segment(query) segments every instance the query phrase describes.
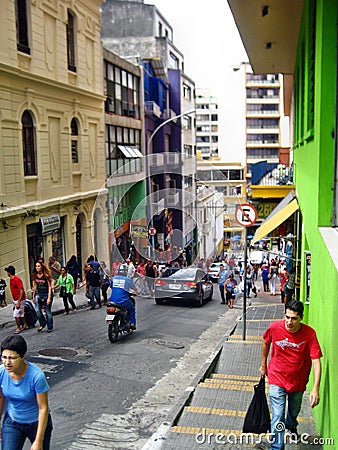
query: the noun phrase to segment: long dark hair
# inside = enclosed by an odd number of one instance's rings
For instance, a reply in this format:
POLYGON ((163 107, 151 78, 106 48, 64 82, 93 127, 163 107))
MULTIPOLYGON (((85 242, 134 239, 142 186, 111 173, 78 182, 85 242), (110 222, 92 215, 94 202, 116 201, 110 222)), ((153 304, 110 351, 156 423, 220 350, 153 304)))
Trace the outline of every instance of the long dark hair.
MULTIPOLYGON (((41 266, 43 275, 47 278, 48 281, 51 281, 51 273, 49 267, 44 263, 40 261, 37 261, 35 264, 36 267, 36 265, 38 262, 41 266)), ((37 272, 35 267, 34 269, 32 273, 32 277, 33 281, 37 278, 37 272)))

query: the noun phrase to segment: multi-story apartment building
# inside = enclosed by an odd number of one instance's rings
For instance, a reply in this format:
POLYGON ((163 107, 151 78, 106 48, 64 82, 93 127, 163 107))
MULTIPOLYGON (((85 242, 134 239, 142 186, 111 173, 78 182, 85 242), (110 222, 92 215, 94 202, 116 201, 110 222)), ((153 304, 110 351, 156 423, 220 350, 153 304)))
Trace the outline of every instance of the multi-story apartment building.
POLYGON ((131 253, 136 258, 135 249, 142 253, 147 245, 147 232, 145 210, 142 204, 146 195, 145 182, 145 174, 143 118, 144 112, 142 71, 140 67, 127 61, 104 49, 103 53, 104 63, 104 92, 106 96, 105 111, 106 166, 108 198, 107 205, 109 236, 110 262, 125 258, 131 253))
MULTIPOLYGON (((256 229, 269 215, 281 200, 294 189, 292 177, 293 173, 290 155, 290 138, 289 119, 284 112, 284 102, 285 94, 283 75, 276 73, 254 73, 249 63, 243 63, 235 68, 238 85, 246 92, 243 100, 241 94, 242 114, 245 119, 243 126, 243 135, 245 135, 245 151, 244 160, 246 165, 247 197, 257 208, 258 218, 256 224, 248 229, 248 235, 253 235, 256 229)), ((287 224, 274 232, 276 239, 285 235, 285 230, 293 230, 293 217, 287 224)))
POLYGON ((252 171, 251 166, 260 161, 265 161, 269 164, 278 165, 281 145, 281 130, 282 82, 282 76, 279 74, 253 74, 250 65, 245 64, 246 90, 246 136, 247 140, 246 145, 247 176, 251 176, 252 171))
POLYGON ((208 90, 200 88, 196 90, 196 154, 198 158, 204 159, 217 158, 218 154, 218 104, 217 100, 208 90))
POLYGON ((142 1, 133 2, 109 0, 102 5, 102 40, 104 47, 126 59, 134 59, 142 66, 144 77, 145 125, 146 183, 148 199, 147 218, 147 226, 155 230, 149 242, 148 256, 159 256, 150 253, 150 246, 159 251, 175 247, 183 249, 191 244, 195 225, 191 219, 190 211, 196 198, 190 196, 195 187, 196 160, 191 157, 195 154, 194 121, 190 118, 195 108, 195 85, 184 73, 184 59, 182 53, 173 45, 173 31, 171 27, 155 6, 146 4, 142 1), (116 22, 120 26, 113 26, 116 22))
POLYGON ((82 263, 94 249, 102 260, 107 258, 105 201, 104 126, 103 116, 102 51, 100 36, 100 0, 77 0, 69 3, 54 1, 29 2, 23 1, 5 0, 1 2, 0 55, 0 83, 1 87, 0 104, 1 115, 0 150, 0 196, 1 200, 0 259, 1 271, 6 265, 13 264, 29 288, 30 274, 38 257, 43 256, 46 260, 52 254, 63 264, 74 253, 82 263), (100 244, 96 249, 91 235, 101 235, 100 244))

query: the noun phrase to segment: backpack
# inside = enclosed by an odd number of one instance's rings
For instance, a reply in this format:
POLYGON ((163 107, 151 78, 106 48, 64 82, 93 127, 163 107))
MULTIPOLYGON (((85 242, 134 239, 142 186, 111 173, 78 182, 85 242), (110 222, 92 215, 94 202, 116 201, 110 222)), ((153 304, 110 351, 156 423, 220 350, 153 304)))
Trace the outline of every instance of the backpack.
POLYGON ((36 321, 37 321, 37 317, 35 309, 33 303, 29 300, 26 299, 25 302, 25 306, 24 308, 27 325, 31 328, 35 327, 36 321))

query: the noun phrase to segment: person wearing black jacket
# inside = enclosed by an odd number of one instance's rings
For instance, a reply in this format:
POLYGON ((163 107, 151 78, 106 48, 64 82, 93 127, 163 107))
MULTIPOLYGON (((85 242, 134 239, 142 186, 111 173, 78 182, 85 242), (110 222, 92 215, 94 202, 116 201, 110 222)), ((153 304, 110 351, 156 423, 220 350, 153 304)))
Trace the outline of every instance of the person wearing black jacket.
POLYGON ((74 283, 74 295, 76 292, 77 288, 77 284, 79 277, 81 280, 81 266, 77 260, 75 255, 72 255, 68 262, 67 261, 66 268, 67 272, 73 277, 74 283))
POLYGON ((150 260, 147 260, 146 268, 145 270, 146 280, 149 288, 150 296, 153 296, 154 294, 154 287, 155 279, 157 276, 157 272, 155 264, 150 260))
POLYGON ((88 265, 88 269, 86 275, 86 287, 89 297, 90 303, 91 305, 90 310, 94 310, 95 308, 95 298, 100 309, 102 306, 100 293, 101 281, 101 277, 99 271, 100 270, 95 270, 93 266, 89 264, 88 265))

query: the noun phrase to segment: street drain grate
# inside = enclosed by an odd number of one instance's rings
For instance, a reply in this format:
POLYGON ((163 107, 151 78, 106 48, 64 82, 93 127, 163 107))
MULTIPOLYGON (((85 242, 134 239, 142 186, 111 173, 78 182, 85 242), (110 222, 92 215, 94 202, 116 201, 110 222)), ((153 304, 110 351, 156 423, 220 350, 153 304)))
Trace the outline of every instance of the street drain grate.
POLYGON ((38 351, 38 353, 42 356, 52 357, 69 358, 75 357, 79 353, 75 350, 70 348, 46 348, 48 349, 43 349, 38 351))
POLYGON ((168 341, 164 340, 159 340, 155 341, 157 345, 164 346, 170 348, 177 349, 181 349, 185 347, 185 345, 177 342, 168 341))

